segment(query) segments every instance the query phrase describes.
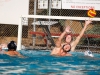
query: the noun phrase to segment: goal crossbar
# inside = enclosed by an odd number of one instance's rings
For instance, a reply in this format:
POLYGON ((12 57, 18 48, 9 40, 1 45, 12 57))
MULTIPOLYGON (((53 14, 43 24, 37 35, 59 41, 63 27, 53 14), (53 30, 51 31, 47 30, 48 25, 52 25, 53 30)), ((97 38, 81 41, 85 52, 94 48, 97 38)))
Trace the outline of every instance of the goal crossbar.
POLYGON ((65 16, 53 16, 41 15, 23 15, 20 17, 33 18, 39 18, 46 19, 44 18, 53 19, 62 19, 75 20, 88 20, 89 18, 93 20, 94 21, 100 21, 100 18, 94 17, 95 18, 85 17, 77 17, 65 16))

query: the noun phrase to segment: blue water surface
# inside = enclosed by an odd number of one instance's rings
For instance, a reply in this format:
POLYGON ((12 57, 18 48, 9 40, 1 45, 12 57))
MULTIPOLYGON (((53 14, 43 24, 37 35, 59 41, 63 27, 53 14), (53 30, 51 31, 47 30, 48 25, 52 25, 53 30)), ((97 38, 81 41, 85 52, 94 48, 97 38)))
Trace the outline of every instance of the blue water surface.
POLYGON ((5 55, 0 55, 0 75, 100 75, 100 54, 98 54, 94 53, 94 57, 84 56, 84 53, 80 52, 76 52, 70 53, 74 56, 70 56, 62 57, 52 56, 50 55, 50 51, 46 50, 42 51, 44 50, 19 50, 21 51, 19 52, 25 56, 25 58, 16 57, 12 57, 5 55))

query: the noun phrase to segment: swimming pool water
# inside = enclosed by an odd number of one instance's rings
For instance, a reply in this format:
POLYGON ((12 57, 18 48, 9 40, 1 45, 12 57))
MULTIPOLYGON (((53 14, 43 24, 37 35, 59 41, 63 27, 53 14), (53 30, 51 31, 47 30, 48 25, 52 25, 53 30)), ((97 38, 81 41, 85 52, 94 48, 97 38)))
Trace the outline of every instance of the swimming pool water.
POLYGON ((25 57, 26 58, 12 57, 5 55, 0 55, 0 75, 100 75, 100 54, 94 54, 94 57, 92 57, 84 56, 84 53, 80 52, 73 52, 72 55, 74 56, 68 57, 69 56, 64 57, 60 57, 52 56, 50 55, 50 51, 45 51, 41 50, 35 51, 37 50, 21 50, 20 53, 22 53, 25 57))

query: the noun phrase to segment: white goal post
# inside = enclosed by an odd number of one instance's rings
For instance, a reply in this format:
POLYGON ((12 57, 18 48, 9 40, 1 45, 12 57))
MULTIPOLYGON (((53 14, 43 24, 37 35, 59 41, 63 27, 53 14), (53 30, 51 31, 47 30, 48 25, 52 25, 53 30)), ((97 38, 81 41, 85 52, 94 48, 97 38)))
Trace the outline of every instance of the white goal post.
MULTIPOLYGON (((19 19, 18 31, 18 35, 17 46, 17 50, 21 50, 22 36, 22 24, 23 26, 22 22, 22 18, 29 18, 38 19, 36 18, 42 19, 40 18, 45 19, 49 19, 50 22, 50 19, 59 19, 66 20, 64 19, 69 20, 88 20, 89 18, 89 17, 77 17, 63 16, 54 16, 40 15, 22 15, 19 19)), ((95 18, 97 17, 93 18, 90 18, 91 19, 94 21, 100 21, 100 18, 95 18)))

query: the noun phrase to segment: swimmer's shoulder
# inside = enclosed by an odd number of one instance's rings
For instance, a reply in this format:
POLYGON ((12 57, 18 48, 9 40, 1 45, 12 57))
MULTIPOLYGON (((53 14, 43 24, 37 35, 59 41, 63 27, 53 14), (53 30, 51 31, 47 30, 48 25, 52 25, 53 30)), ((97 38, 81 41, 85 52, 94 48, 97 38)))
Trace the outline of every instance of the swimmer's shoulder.
POLYGON ((55 55, 58 54, 61 48, 62 47, 56 47, 51 51, 51 55, 55 55))

